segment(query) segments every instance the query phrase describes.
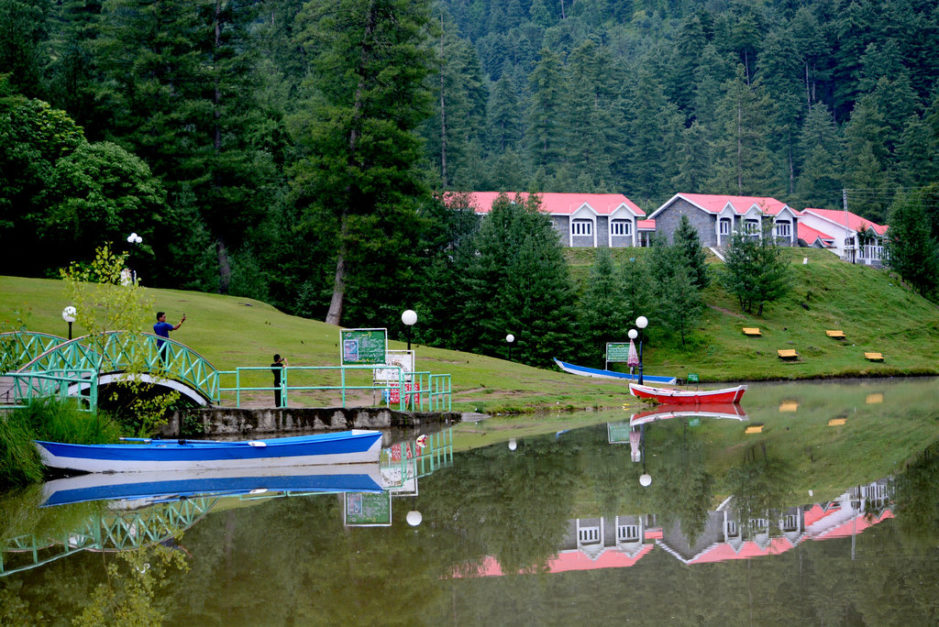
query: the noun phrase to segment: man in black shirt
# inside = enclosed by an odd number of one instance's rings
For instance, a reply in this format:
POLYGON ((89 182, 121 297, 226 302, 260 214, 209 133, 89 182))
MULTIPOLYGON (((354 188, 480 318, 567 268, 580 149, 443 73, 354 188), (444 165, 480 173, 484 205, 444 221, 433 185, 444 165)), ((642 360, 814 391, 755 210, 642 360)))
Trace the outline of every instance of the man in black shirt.
POLYGON ((285 357, 282 358, 278 353, 273 355, 274 362, 271 365, 272 372, 274 377, 273 388, 274 386, 274 393, 275 407, 282 407, 282 392, 281 385, 284 368, 289 366, 285 357))

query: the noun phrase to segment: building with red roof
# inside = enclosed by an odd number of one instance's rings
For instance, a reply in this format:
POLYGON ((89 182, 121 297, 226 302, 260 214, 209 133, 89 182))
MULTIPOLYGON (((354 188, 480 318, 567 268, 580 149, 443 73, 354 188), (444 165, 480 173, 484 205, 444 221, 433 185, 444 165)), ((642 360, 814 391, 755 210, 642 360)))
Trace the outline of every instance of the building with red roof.
POLYGON ((800 223, 820 233, 826 234, 831 243, 826 247, 846 261, 878 266, 883 264, 883 245, 888 226, 880 225, 848 211, 811 208, 806 208, 801 212, 800 223))
POLYGON ((756 237, 762 237, 764 224, 771 227, 771 234, 781 246, 798 246, 797 227, 800 213, 775 198, 767 197, 677 193, 648 217, 656 221, 656 233, 671 242, 683 215, 697 231, 702 244, 707 247, 724 247, 729 245, 733 232, 750 233, 756 237))
MULTIPOLYGON (((623 194, 563 193, 536 193, 541 203, 540 211, 550 216, 553 225, 560 237, 563 245, 570 247, 633 247, 647 245, 650 233, 655 230, 655 223, 645 219, 646 213, 623 194)), ((460 204, 467 204, 478 215, 488 214, 499 195, 504 194, 511 200, 518 198, 526 202, 530 194, 511 192, 470 192, 463 194, 448 194, 445 201, 453 208, 461 208, 460 204)))

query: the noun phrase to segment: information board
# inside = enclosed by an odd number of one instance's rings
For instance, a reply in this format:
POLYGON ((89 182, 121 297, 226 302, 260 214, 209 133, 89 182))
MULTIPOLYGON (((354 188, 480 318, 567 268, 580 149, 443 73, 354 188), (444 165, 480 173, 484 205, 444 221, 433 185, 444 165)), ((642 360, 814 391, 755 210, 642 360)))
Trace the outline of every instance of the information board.
POLYGON ((620 362, 625 363, 628 361, 629 351, 629 343, 619 343, 609 342, 606 344, 607 350, 606 362, 620 362))
POLYGON ((344 524, 348 526, 390 526, 392 522, 391 492, 384 491, 380 493, 345 493, 344 524))
POLYGON ((400 350, 390 350, 386 352, 386 358, 385 365, 390 366, 387 368, 376 369, 374 373, 374 380, 377 382, 388 383, 399 383, 403 374, 406 381, 410 381, 414 370, 414 351, 400 350))
POLYGON ((629 421, 621 421, 623 422, 608 423, 608 442, 612 444, 619 443, 630 443, 630 436, 629 436, 631 429, 629 421))
POLYGON ((387 329, 344 329, 340 331, 341 337, 341 364, 346 365, 364 365, 385 364, 387 344, 387 329))

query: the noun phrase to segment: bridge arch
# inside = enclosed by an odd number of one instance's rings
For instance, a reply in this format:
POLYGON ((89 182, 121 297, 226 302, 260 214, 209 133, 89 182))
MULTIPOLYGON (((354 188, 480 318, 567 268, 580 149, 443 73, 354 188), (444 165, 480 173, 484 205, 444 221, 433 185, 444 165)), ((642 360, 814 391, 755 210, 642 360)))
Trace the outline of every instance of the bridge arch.
MULTIPOLYGON (((68 382, 69 395, 76 396, 93 386, 98 387, 132 376, 147 383, 177 391, 200 405, 207 405, 219 398, 218 370, 206 359, 184 344, 165 338, 163 350, 159 349, 157 335, 120 331, 112 331, 68 340, 42 334, 30 334, 37 337, 12 340, 11 346, 22 346, 17 355, 29 355, 31 359, 11 373, 14 377, 54 372, 58 373, 95 372, 94 378, 71 376, 68 382), (36 355, 32 355, 40 345, 46 349, 36 355)), ((30 385, 26 385, 29 394, 34 388, 30 385)))

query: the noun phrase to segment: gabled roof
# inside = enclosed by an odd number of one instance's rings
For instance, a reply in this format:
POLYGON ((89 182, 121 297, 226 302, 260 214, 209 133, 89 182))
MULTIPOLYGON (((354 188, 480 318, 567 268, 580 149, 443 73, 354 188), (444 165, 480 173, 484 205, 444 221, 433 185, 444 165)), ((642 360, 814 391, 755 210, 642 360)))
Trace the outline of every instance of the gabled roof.
POLYGON ((883 236, 886 232, 888 227, 884 225, 880 225, 848 211, 811 208, 805 208, 802 213, 812 214, 822 219, 857 232, 872 230, 878 235, 883 236))
MULTIPOLYGON (((612 547, 607 547, 596 557, 592 558, 584 554, 579 550, 562 551, 547 562, 547 572, 551 573, 616 568, 624 568, 633 566, 654 548, 654 544, 643 544, 640 550, 634 555, 629 555, 612 547)), ((499 576, 506 574, 497 559, 488 555, 473 575, 480 577, 499 576)), ((460 578, 460 574, 454 574, 455 577, 460 578)))
POLYGON ((811 246, 817 241, 821 241, 822 245, 826 247, 831 247, 834 243, 834 238, 828 234, 808 226, 801 221, 799 221, 797 228, 798 239, 803 241, 811 246))
MULTIPOLYGON (((610 215, 620 208, 624 208, 636 216, 646 216, 645 212, 623 194, 561 193, 541 193, 536 195, 541 199, 541 212, 553 215, 572 215, 586 204, 599 215, 610 215)), ((476 214, 485 214, 490 211, 494 201, 498 198, 501 192, 468 192, 466 194, 476 214)), ((511 201, 516 197, 516 192, 504 192, 511 201)), ((519 195, 523 200, 527 200, 529 193, 520 193, 519 195)), ((452 198, 456 194, 448 194, 452 198)))
POLYGON ((692 564, 718 562, 730 560, 748 559, 761 556, 781 554, 793 548, 795 544, 786 537, 773 537, 766 546, 762 546, 758 543, 753 541, 744 541, 739 548, 735 548, 730 544, 725 542, 712 545, 686 562, 692 564))
POLYGON ((778 214, 784 209, 788 209, 798 216, 798 213, 779 200, 770 197, 741 196, 700 194, 678 193, 666 202, 648 217, 653 218, 679 198, 683 199, 708 213, 715 215, 719 214, 729 205, 736 215, 743 215, 755 207, 765 215, 774 216, 778 214))

